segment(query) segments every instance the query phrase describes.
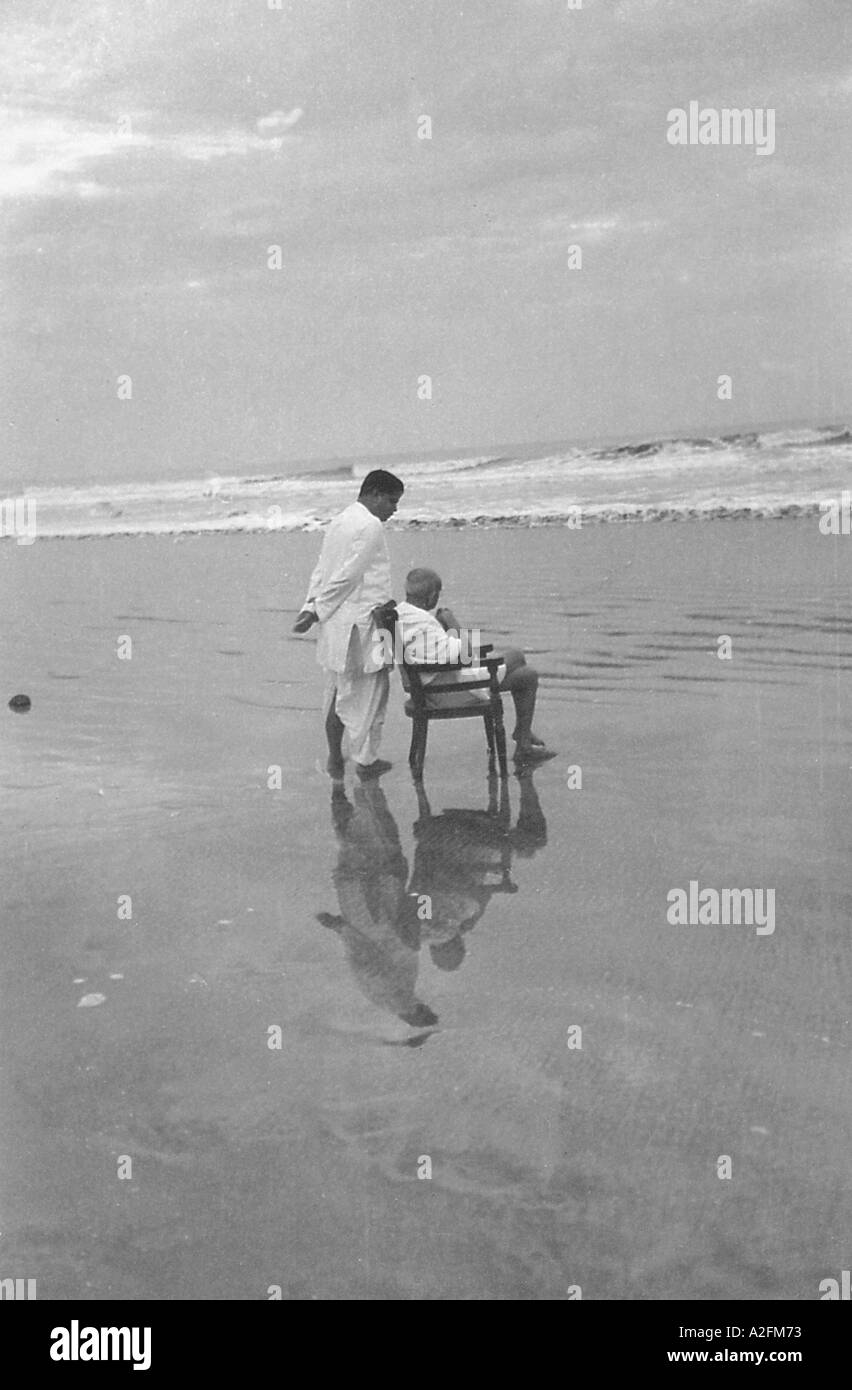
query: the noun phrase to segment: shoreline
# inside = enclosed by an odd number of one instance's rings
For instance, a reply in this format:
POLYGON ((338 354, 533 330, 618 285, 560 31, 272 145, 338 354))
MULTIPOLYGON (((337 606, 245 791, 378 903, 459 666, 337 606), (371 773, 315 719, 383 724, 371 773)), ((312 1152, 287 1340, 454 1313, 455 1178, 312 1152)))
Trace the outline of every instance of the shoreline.
MULTIPOLYGON (((550 513, 539 516, 483 516, 400 520, 386 524, 387 532, 475 530, 527 530, 554 529, 578 531, 589 525, 633 526, 660 523, 700 523, 744 521, 794 521, 820 516, 825 501, 783 503, 771 508, 715 505, 711 508, 684 507, 635 504, 634 509, 607 507, 594 510, 580 506, 565 513, 550 513)), ((31 540, 0 534, 0 540, 28 546, 38 541, 67 541, 133 539, 175 539, 189 537, 313 534, 323 531, 330 519, 314 519, 300 524, 271 526, 267 523, 239 526, 218 524, 177 526, 167 529, 111 529, 107 531, 56 532, 39 534, 31 540)))

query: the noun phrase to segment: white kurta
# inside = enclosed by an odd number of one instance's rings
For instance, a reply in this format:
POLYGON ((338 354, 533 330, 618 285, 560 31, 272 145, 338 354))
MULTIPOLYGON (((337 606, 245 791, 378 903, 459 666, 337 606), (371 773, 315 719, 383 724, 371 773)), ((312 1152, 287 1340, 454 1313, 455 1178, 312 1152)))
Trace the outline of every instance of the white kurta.
MULTIPOLYGON (((463 645, 460 637, 451 635, 444 629, 432 610, 425 610, 406 601, 397 604, 398 630, 404 657, 407 661, 425 663, 453 663, 460 660, 463 645)), ((427 695, 427 704, 440 707, 487 703, 490 695, 485 688, 470 691, 444 692, 431 696, 427 695)), ((462 686, 468 682, 488 678, 488 667, 465 666, 457 670, 440 674, 441 683, 453 683, 462 686)), ((421 683, 425 685, 437 678, 438 672, 421 676, 421 683)), ((506 674, 505 665, 501 665, 496 672, 501 682, 506 674)))
POLYGON ((388 674, 381 647, 373 647, 371 610, 392 599, 390 561, 383 523, 357 500, 333 520, 325 535, 319 559, 310 580, 304 607, 315 610, 320 624, 316 658, 327 673, 324 714, 336 699, 336 711, 347 730, 350 756, 361 765, 369 765, 377 756, 388 696, 388 674))

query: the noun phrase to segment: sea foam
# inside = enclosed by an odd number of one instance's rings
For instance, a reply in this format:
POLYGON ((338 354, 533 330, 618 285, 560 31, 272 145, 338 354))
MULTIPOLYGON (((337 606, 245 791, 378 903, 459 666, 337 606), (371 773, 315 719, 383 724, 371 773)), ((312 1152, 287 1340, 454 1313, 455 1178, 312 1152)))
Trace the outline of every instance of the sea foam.
MULTIPOLYGON (((554 446, 511 454, 470 453, 448 458, 425 457, 391 465, 407 484, 393 527, 527 526, 750 517, 778 519, 819 513, 821 502, 840 493, 852 474, 852 433, 842 425, 724 436, 656 439, 593 449, 554 446)), ((374 464, 344 460, 332 468, 286 475, 232 475, 160 482, 32 488, 25 493, 36 505, 38 539, 279 532, 320 529, 353 498, 353 486, 374 464)))

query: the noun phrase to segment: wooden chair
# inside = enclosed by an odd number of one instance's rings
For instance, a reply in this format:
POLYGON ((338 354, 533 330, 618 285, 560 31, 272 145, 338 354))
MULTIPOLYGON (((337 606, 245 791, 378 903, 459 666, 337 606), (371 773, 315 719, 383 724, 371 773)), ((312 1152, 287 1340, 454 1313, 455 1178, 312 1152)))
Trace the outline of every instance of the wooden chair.
POLYGON ((468 669, 461 663, 405 663, 399 667, 403 686, 409 697, 405 703, 405 712, 412 720, 412 735, 409 753, 409 764, 415 781, 421 779, 425 757, 429 723, 433 720, 480 718, 484 721, 490 769, 494 769, 495 751, 502 779, 508 776, 505 733, 501 695, 497 672, 504 658, 492 654, 492 644, 480 646, 479 666, 487 669, 487 676, 463 684, 453 681, 441 681, 439 677, 451 671, 468 669), (457 693, 461 688, 465 691, 488 689, 488 702, 456 707, 433 708, 428 705, 427 696, 451 692, 457 693), (439 678, 423 683, 421 676, 434 673, 439 678))

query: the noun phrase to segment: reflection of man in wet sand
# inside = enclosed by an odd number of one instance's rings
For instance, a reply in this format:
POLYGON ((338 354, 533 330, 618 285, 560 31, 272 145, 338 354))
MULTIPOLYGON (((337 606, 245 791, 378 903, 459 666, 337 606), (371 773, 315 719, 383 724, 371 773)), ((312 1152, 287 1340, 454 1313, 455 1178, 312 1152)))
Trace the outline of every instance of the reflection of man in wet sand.
POLYGON ((405 893, 408 866, 401 848, 397 827, 377 780, 356 785, 353 793, 354 805, 347 799, 342 783, 335 786, 332 795, 332 818, 341 848, 333 877, 341 914, 319 913, 318 920, 341 936, 354 979, 365 998, 414 1027, 429 1028, 439 1022, 434 1012, 415 996, 420 940, 415 901, 405 893))
POLYGON ((432 918, 420 923, 422 942, 428 942, 432 960, 438 968, 449 971, 460 968, 467 952, 463 938, 478 923, 494 893, 514 894, 519 890, 509 877, 513 853, 530 858, 547 843, 547 828, 533 780, 533 772, 529 768, 518 775, 521 801, 516 825, 512 828, 507 783, 501 781, 499 805, 497 798, 497 778, 489 778, 489 810, 450 809, 433 816, 422 784, 416 784, 420 816, 413 828, 417 844, 408 893, 427 896, 432 918))

